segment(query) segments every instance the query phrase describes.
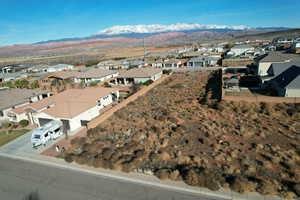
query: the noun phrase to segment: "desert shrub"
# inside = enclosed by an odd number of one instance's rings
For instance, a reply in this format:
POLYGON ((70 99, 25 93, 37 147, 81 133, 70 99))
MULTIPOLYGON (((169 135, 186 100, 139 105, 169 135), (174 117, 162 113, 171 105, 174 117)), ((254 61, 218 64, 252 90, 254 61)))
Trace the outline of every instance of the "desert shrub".
POLYGON ((3 124, 3 128, 7 129, 8 128, 12 127, 12 123, 8 123, 10 122, 3 124))
POLYGON ((193 186, 206 187, 211 190, 215 191, 220 189, 221 182, 222 183, 226 182, 225 181, 221 174, 220 174, 215 171, 209 170, 205 170, 201 168, 193 168, 191 169, 185 170, 183 173, 183 178, 184 182, 188 184, 193 186))
POLYGON ((71 140, 72 147, 73 145, 75 148, 82 147, 86 142, 86 138, 84 137, 78 137, 71 140))
POLYGON ((30 84, 30 88, 34 89, 39 88, 39 82, 36 80, 31 83, 30 84))
POLYGON ((94 160, 93 163, 93 167, 98 168, 103 167, 103 160, 98 158, 94 160))
POLYGON ((181 179, 180 172, 177 170, 172 171, 169 175, 169 179, 176 181, 180 180, 181 179))
POLYGON ((194 169, 191 169, 189 170, 185 172, 184 171, 183 178, 184 182, 188 184, 188 185, 197 186, 203 186, 203 184, 201 184, 201 180, 199 180, 198 172, 194 169))
POLYGON ((272 108, 272 104, 263 102, 261 102, 260 105, 261 113, 268 114, 266 115, 271 115, 274 111, 273 106, 272 108))
POLYGON ((185 88, 184 87, 182 84, 176 84, 171 86, 170 87, 170 88, 175 89, 185 88))
POLYGON ((150 79, 151 80, 148 80, 142 84, 147 86, 153 83, 154 81, 150 79))
POLYGON ((23 127, 27 127, 29 125, 29 121, 27 120, 21 120, 19 123, 20 126, 23 127))
POLYGON ((168 70, 164 69, 163 72, 163 74, 167 74, 167 75, 171 73, 172 71, 173 70, 168 70))
POLYGON ((73 162, 73 155, 71 154, 67 154, 64 156, 64 160, 69 163, 73 162))
POLYGON ((113 87, 107 82, 106 81, 103 85, 104 87, 108 88, 113 87))
POLYGON ((169 178, 171 172, 169 171, 171 170, 165 169, 160 169, 158 170, 154 173, 156 177, 157 176, 159 179, 164 180, 165 180, 169 178))
POLYGON ((254 183, 250 182, 245 178, 237 177, 235 177, 232 182, 230 186, 232 190, 236 192, 243 193, 255 192, 256 186, 254 183))
POLYGON ((141 89, 141 85, 139 84, 132 84, 134 85, 130 86, 130 92, 131 90, 130 94, 134 94, 135 93, 141 89))

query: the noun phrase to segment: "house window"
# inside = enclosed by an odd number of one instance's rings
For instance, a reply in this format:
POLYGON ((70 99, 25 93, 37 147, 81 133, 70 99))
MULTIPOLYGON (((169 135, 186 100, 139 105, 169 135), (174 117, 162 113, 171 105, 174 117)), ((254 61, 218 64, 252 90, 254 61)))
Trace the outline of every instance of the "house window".
POLYGON ((0 111, 0 116, 3 117, 4 115, 3 111, 1 109, 0 111))

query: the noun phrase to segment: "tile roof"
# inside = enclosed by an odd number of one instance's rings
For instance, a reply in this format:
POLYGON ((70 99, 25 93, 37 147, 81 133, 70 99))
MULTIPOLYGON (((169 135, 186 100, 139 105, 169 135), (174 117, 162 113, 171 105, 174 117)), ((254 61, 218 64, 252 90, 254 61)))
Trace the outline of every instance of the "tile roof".
POLYGON ((101 69, 102 68, 92 68, 82 72, 76 71, 67 71, 55 72, 48 76, 49 77, 55 77, 63 79, 74 78, 101 78, 109 75, 116 74, 117 72, 117 71, 101 69))
POLYGON ((134 68, 126 71, 120 72, 120 73, 119 77, 126 78, 148 78, 162 72, 162 70, 157 68, 152 68, 148 67, 150 68, 134 68))
POLYGON ((231 48, 232 49, 246 49, 255 48, 249 45, 237 45, 231 48))
POLYGON ((104 97, 111 93, 111 92, 118 91, 118 89, 110 88, 94 87, 89 88, 81 89, 70 89, 58 94, 30 104, 13 110, 14 113, 22 113, 29 109, 36 111, 46 108, 47 109, 40 111, 47 114, 53 117, 62 118, 68 118, 66 119, 72 118, 84 112, 93 107, 97 104, 97 100, 102 97, 104 97))
POLYGON ((110 75, 118 73, 117 71, 111 70, 107 70, 99 68, 94 68, 90 69, 84 72, 81 72, 75 76, 78 78, 100 78, 110 75))
POLYGON ((56 64, 58 65, 54 65, 47 67, 49 68, 62 69, 68 68, 71 67, 75 67, 73 65, 65 64, 56 64))
POLYGON ((11 89, 1 89, 0 92, 0 109, 4 109, 29 102, 31 97, 32 97, 43 94, 47 94, 49 92, 45 91, 33 90, 27 89, 23 89, 13 88, 11 89))
POLYGON ((170 60, 166 60, 162 63, 169 64, 174 64, 181 63, 181 60, 175 59, 168 59, 170 60))
POLYGON ((55 72, 48 75, 48 77, 55 77, 60 79, 64 79, 73 78, 79 75, 82 72, 72 71, 61 71, 59 72, 55 72))

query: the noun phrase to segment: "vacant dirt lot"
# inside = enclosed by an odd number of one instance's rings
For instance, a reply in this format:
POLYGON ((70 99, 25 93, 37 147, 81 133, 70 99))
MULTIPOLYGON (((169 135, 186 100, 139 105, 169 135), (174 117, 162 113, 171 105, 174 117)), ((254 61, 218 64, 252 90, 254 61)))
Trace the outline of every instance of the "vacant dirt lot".
POLYGON ((174 73, 170 78, 146 94, 117 112, 110 118, 94 129, 88 130, 87 137, 72 139, 72 145, 64 155, 66 161, 70 162, 74 161, 80 164, 125 171, 135 171, 149 174, 153 174, 162 179, 180 180, 190 185, 206 187, 212 190, 217 190, 223 187, 242 193, 257 192, 267 195, 278 195, 288 198, 293 198, 300 194, 300 104, 276 104, 236 102, 219 102, 212 98, 219 98, 213 91, 218 84, 212 82, 219 81, 207 73, 174 73), (215 87, 206 87, 210 85, 215 87))

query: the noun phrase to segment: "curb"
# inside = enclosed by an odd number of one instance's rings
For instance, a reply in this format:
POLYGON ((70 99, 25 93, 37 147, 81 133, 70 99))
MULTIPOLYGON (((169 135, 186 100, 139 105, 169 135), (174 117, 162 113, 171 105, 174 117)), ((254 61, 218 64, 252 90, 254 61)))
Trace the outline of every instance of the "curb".
POLYGON ((201 195, 204 197, 215 199, 222 199, 227 200, 236 199, 231 196, 232 195, 218 194, 213 192, 207 191, 202 191, 194 189, 179 187, 180 186, 175 186, 168 184, 158 183, 160 182, 147 181, 135 178, 132 178, 106 173, 101 172, 97 171, 97 172, 89 169, 81 168, 68 164, 64 165, 59 163, 57 163, 50 161, 45 161, 40 159, 34 158, 23 157, 14 155, 12 155, 0 152, 0 156, 9 158, 17 160, 21 160, 33 163, 41 164, 42 165, 46 165, 58 168, 72 170, 78 172, 90 174, 121 181, 123 181, 145 185, 162 188, 169 190, 175 190, 181 192, 188 193, 196 195, 201 195))

